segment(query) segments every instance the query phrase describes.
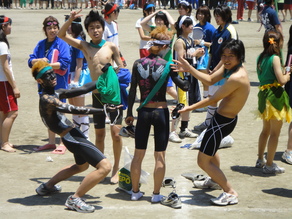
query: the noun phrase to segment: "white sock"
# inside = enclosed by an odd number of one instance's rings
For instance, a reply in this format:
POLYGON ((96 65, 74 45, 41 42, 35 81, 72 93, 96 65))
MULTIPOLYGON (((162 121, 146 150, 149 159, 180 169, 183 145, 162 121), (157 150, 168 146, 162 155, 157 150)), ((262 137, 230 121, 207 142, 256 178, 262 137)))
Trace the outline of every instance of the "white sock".
POLYGON ((73 118, 73 122, 76 126, 77 127, 81 130, 86 137, 88 140, 89 138, 89 126, 90 128, 89 122, 89 118, 90 117, 86 116, 73 115, 72 118, 73 118))
POLYGON ((86 137, 88 140, 89 138, 89 130, 90 126, 89 121, 89 116, 84 116, 80 117, 80 129, 86 137))
POLYGON ((161 201, 161 200, 164 196, 159 194, 155 195, 156 194, 153 194, 151 200, 152 203, 156 203, 161 201))
POLYGON ((78 115, 72 115, 73 123, 74 123, 76 127, 80 128, 80 122, 81 124, 80 120, 80 116, 78 115))
POLYGON ((139 192, 136 193, 132 191, 131 199, 132 201, 136 201, 140 199, 142 196, 143 198, 143 193, 139 191, 139 192))

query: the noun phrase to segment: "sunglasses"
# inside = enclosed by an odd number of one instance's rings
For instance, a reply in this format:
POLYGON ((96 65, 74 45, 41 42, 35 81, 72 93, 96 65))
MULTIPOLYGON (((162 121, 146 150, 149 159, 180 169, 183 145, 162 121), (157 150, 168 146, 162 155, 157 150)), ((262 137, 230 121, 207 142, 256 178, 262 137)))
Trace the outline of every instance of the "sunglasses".
POLYGON ((48 21, 46 24, 46 26, 51 26, 52 25, 57 26, 58 24, 58 22, 56 21, 48 21))

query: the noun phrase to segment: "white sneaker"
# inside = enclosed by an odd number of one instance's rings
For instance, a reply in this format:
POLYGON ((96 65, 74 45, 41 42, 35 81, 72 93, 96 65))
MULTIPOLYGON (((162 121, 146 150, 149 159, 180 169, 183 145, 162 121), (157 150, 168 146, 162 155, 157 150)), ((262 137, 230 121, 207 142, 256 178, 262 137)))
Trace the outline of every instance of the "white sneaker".
POLYGON ((177 133, 174 131, 170 133, 169 137, 169 141, 172 142, 177 143, 181 143, 182 141, 179 137, 177 133))
POLYGON ((267 166, 266 164, 263 168, 263 173, 268 174, 277 174, 284 173, 285 171, 285 169, 281 167, 280 167, 275 163, 273 163, 272 166, 267 166))
POLYGON ((263 159, 257 159, 255 167, 258 168, 263 168, 265 166, 266 162, 266 160, 264 156, 263 159))
POLYGON ((194 138, 198 137, 198 134, 192 132, 186 128, 185 131, 179 133, 179 137, 182 138, 189 137, 190 138, 194 138))
POLYGON ((202 189, 208 189, 221 190, 222 188, 215 182, 209 177, 208 177, 203 181, 195 181, 193 182, 194 186, 194 187, 202 189))
POLYGON ((211 202, 217 205, 223 206, 237 204, 238 202, 238 198, 234 195, 224 192, 217 198, 213 198, 212 197, 211 202))
POLYGON ((283 153, 282 158, 283 160, 289 164, 292 164, 292 151, 287 151, 287 150, 283 153))

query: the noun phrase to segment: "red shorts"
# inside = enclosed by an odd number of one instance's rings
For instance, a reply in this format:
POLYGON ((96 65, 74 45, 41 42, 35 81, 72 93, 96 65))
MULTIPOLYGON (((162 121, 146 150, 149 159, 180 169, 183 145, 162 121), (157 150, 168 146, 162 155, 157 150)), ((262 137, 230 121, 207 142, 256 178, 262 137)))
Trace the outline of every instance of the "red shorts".
POLYGON ((255 2, 247 1, 246 2, 246 3, 248 7, 249 11, 250 10, 254 9, 255 2))
POLYGON ((0 111, 4 112, 5 114, 10 112, 13 111, 17 111, 18 109, 17 100, 14 95, 13 90, 9 82, 7 81, 0 81, 0 111))
POLYGON ((292 4, 284 4, 284 9, 287 10, 285 9, 289 10, 292 10, 292 4))

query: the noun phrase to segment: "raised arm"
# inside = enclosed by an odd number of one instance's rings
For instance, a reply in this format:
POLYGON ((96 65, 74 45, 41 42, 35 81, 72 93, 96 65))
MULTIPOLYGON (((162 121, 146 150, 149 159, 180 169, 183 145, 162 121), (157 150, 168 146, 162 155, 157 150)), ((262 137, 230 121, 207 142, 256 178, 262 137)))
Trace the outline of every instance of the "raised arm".
POLYGON ((224 66, 222 65, 217 71, 210 75, 203 73, 197 70, 192 66, 188 63, 188 61, 183 58, 179 61, 177 60, 173 60, 175 64, 172 65, 172 67, 173 71, 177 72, 182 71, 191 73, 192 75, 203 83, 209 86, 223 79, 224 70, 224 66))
POLYGON ((68 19, 60 29, 58 33, 58 37, 59 37, 69 44, 70 45, 83 51, 82 41, 78 39, 76 39, 67 34, 67 31, 69 27, 72 23, 73 20, 77 18, 83 16, 79 14, 82 10, 81 8, 80 10, 76 12, 77 11, 71 11, 69 19, 68 19))
POLYGON ((140 24, 143 29, 149 32, 151 32, 151 28, 148 24, 148 22, 160 11, 157 11, 147 16, 142 20, 140 24))

